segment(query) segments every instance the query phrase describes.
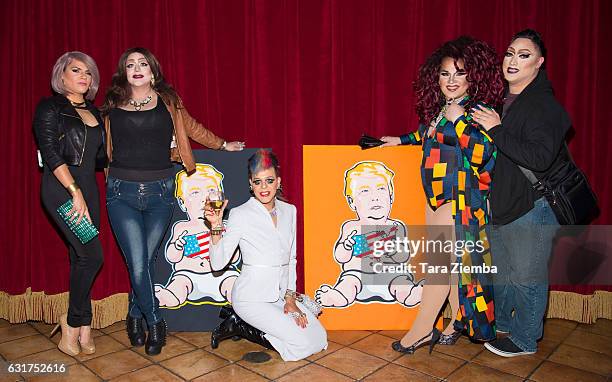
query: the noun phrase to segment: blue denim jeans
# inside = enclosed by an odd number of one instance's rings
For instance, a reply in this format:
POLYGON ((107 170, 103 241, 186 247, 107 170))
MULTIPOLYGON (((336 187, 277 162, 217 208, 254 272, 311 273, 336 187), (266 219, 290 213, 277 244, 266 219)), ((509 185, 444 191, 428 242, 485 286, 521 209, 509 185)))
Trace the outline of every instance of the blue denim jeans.
POLYGON ((541 198, 534 202, 534 208, 526 214, 511 223, 500 226, 489 226, 489 237, 493 259, 493 264, 497 266, 494 289, 495 315, 498 331, 510 332, 510 339, 524 351, 537 351, 537 342, 543 335, 543 321, 548 300, 548 262, 552 248, 553 240, 559 225, 553 212, 545 198, 541 198))
POLYGON ((132 289, 130 296, 128 313, 131 317, 140 318, 144 316, 149 326, 162 320, 159 310, 159 303, 154 294, 153 281, 155 270, 156 255, 170 223, 175 204, 174 193, 174 178, 170 177, 159 181, 147 182, 131 182, 109 177, 107 183, 107 209, 112 229, 127 263, 132 289))

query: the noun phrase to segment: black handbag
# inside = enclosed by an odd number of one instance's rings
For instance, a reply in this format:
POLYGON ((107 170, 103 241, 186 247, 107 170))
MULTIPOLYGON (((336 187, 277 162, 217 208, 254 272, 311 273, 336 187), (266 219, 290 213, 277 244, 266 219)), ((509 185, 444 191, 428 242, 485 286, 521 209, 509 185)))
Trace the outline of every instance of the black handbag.
POLYGON ((585 175, 576 165, 572 158, 566 145, 565 146, 566 160, 561 161, 559 165, 548 171, 544 177, 538 180, 533 172, 520 166, 519 167, 532 184, 532 188, 545 196, 560 225, 573 225, 588 224, 599 214, 599 209, 596 196, 591 188, 585 175))
POLYGON ((363 150, 379 146, 385 143, 385 142, 379 139, 363 134, 358 143, 362 150, 363 150))

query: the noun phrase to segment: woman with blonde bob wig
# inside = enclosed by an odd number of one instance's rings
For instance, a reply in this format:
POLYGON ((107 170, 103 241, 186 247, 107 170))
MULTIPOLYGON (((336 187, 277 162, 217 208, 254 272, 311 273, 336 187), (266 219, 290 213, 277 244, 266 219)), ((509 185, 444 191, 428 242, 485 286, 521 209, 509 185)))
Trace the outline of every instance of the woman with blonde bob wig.
POLYGON ((96 351, 91 332, 92 311, 90 297, 90 291, 96 275, 103 262, 102 248, 98 236, 83 245, 57 212, 58 207, 72 198, 73 208, 69 213, 76 222, 86 219, 99 228, 100 219, 99 194, 95 178, 95 169, 106 166, 106 156, 104 148, 105 134, 99 113, 92 103, 99 85, 99 74, 95 61, 89 56, 80 52, 67 52, 58 59, 53 68, 51 84, 56 95, 42 100, 37 106, 33 123, 34 131, 43 161, 43 173, 41 187, 42 204, 57 226, 64 240, 68 243, 70 259, 69 311, 60 317, 60 322, 53 330, 52 335, 61 327, 62 337, 57 346, 62 352, 74 356, 80 353, 91 354, 96 351))

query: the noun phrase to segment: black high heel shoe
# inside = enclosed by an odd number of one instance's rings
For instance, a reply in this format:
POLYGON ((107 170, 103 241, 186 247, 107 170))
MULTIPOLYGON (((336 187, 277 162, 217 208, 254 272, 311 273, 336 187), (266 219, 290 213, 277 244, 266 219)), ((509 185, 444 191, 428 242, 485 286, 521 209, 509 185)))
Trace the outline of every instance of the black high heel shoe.
POLYGON ((449 335, 444 334, 440 334, 440 337, 438 341, 438 344, 443 345, 454 345, 461 336, 462 335, 462 331, 455 330, 454 332, 449 335))
POLYGON ((431 332, 411 345, 407 347, 402 346, 400 341, 396 341, 392 343, 392 349, 398 352, 408 354, 413 354, 419 348, 428 344, 429 344, 429 354, 431 354, 435 345, 438 341, 440 337, 441 333, 437 328, 433 328, 431 332), (426 342, 426 339, 431 336, 430 340, 426 342))

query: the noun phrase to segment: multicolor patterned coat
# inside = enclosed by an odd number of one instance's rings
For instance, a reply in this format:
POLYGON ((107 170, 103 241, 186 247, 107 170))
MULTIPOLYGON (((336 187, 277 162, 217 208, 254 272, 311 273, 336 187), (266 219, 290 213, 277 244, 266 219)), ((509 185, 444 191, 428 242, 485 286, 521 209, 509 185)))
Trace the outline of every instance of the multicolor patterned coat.
MULTIPOLYGON (((492 266, 490 248, 485 229, 490 217, 487 201, 491 179, 497 153, 492 140, 480 126, 472 120, 467 112, 453 123, 445 118, 441 119, 433 132, 433 136, 427 136, 428 126, 420 125, 417 131, 401 136, 402 144, 421 144, 423 148, 423 157, 421 167, 422 183, 430 207, 435 210, 445 203, 451 203, 457 241, 482 241, 483 251, 464 249, 462 256, 456 260, 461 263, 461 273, 459 277, 459 295, 460 309, 454 325, 457 330, 465 330, 470 337, 476 340, 487 341, 495 338, 495 328, 492 275, 488 273, 466 271, 465 266, 492 266)), ((460 105, 465 104, 467 100, 463 100, 460 105)))

